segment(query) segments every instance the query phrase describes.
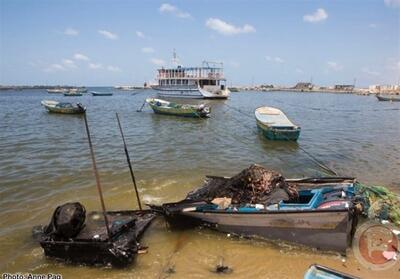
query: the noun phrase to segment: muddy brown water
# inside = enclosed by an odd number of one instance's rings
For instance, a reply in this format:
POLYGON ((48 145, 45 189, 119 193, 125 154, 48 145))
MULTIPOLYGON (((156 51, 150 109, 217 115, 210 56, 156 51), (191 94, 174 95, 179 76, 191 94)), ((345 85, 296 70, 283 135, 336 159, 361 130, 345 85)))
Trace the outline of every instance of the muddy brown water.
MULTIPOLYGON (((80 201, 89 210, 98 210, 100 206, 95 186, 83 120, 81 116, 49 114, 40 106, 40 100, 47 99, 81 102, 88 107, 87 115, 91 130, 107 208, 111 210, 136 208, 137 205, 114 113, 119 112, 139 187, 142 200, 149 203, 159 203, 181 199, 190 190, 202 184, 205 174, 232 176, 252 163, 258 163, 281 172, 288 178, 325 174, 301 149, 306 150, 342 175, 356 176, 362 182, 373 185, 385 185, 398 192, 400 188, 400 103, 378 102, 375 97, 365 96, 313 93, 261 93, 251 92, 233 93, 231 99, 224 101, 206 101, 212 108, 212 118, 202 120, 156 115, 148 108, 136 113, 146 97, 154 95, 152 91, 140 92, 135 95, 116 91, 112 97, 63 97, 38 91, 1 92, 0 100, 0 272, 59 273, 65 278, 215 278, 222 277, 213 272, 217 264, 222 262, 232 268, 232 273, 221 276, 229 278, 301 278, 310 264, 317 263, 365 278, 399 278, 399 266, 385 271, 370 271, 358 262, 350 248, 346 258, 284 243, 238 238, 205 229, 171 230, 160 217, 149 228, 141 242, 150 248, 147 254, 139 255, 136 262, 125 269, 83 267, 67 265, 45 258, 40 247, 31 237, 31 226, 47 223, 56 206, 69 201, 80 201), (261 105, 275 106, 284 111, 293 122, 303 127, 298 143, 267 141, 257 133, 253 111, 261 105)), ((110 89, 96 88, 96 92, 110 89)))

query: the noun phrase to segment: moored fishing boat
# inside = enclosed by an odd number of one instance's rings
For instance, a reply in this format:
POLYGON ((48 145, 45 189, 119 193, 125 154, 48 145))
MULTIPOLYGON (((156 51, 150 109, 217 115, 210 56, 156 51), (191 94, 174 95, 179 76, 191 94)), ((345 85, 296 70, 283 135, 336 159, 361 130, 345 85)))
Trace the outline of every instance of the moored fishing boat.
MULTIPOLYGON (((224 232, 251 237, 255 236, 275 240, 281 240, 313 247, 322 250, 336 251, 345 254, 351 240, 352 231, 356 218, 354 202, 355 194, 355 179, 340 178, 330 183, 328 179, 309 179, 303 184, 308 185, 312 181, 312 188, 302 189, 289 199, 287 195, 293 185, 302 185, 302 180, 293 180, 297 182, 286 182, 277 176, 270 176, 277 186, 273 189, 266 189, 267 196, 260 196, 262 201, 251 202, 255 197, 246 194, 262 193, 259 183, 265 183, 269 175, 256 178, 242 175, 249 170, 245 170, 232 178, 214 177, 209 177, 205 185, 188 194, 185 199, 175 203, 166 203, 160 206, 150 205, 154 210, 162 213, 170 224, 179 226, 200 225, 224 232), (282 185, 290 185, 287 187, 282 189, 282 185)), ((249 167, 255 169, 257 174, 257 167, 249 167)))
POLYGON ((46 91, 50 94, 63 94, 68 92, 68 89, 62 88, 57 88, 53 89, 47 89, 46 91))
POLYGON ((379 101, 387 101, 396 102, 400 102, 400 96, 390 95, 381 95, 377 94, 376 96, 379 101))
POLYGON ((64 93, 64 96, 82 96, 82 92, 81 94, 80 91, 77 89, 71 89, 66 93, 64 93))
POLYGON ((82 93, 87 93, 88 91, 89 90, 85 87, 80 87, 76 88, 77 92, 82 93))
POLYGON ((146 99, 146 103, 148 103, 155 113, 179 116, 188 117, 200 118, 209 117, 211 111, 210 107, 203 104, 199 105, 179 104, 159 99, 150 98, 146 99))
POLYGON ((111 92, 101 92, 91 91, 90 94, 91 92, 92 96, 111 96, 114 94, 111 92))
POLYGON ((292 123, 282 111, 276 108, 270 107, 260 107, 255 110, 255 115, 257 126, 262 132, 265 137, 271 140, 291 140, 296 141, 300 134, 301 128, 292 123))
POLYGON ((71 103, 65 102, 61 102, 49 100, 45 100, 40 103, 46 108, 48 112, 54 113, 73 114, 78 114, 85 113, 86 109, 82 104, 78 103, 75 106, 71 103))

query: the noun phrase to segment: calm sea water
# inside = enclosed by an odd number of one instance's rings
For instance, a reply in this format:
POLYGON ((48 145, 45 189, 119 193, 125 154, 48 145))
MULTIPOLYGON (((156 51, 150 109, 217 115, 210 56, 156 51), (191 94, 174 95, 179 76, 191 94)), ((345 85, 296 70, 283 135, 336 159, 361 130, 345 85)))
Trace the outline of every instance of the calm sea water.
MULTIPOLYGON (((184 278, 190 276, 197 278, 219 277, 212 271, 221 260, 234 269, 229 278, 300 278, 311 263, 320 263, 363 277, 398 276, 398 269, 393 273, 372 273, 362 267, 354 258, 351 251, 345 262, 339 255, 322 253, 281 243, 231 238, 221 233, 198 229, 178 232, 169 230, 161 219, 156 220, 143 238, 143 243, 150 247, 149 252, 138 257, 137 262, 126 269, 118 270, 65 265, 45 258, 40 247, 31 238, 31 226, 47 223, 56 206, 69 201, 81 201, 89 211, 100 208, 93 175, 84 124, 82 116, 48 114, 40 104, 40 100, 47 99, 80 102, 88 107, 87 115, 90 127, 107 208, 111 210, 137 208, 136 203, 114 112, 119 112, 139 187, 142 200, 153 203, 172 201, 183 198, 188 191, 200 185, 205 175, 233 175, 254 162, 281 172, 288 178, 326 174, 303 150, 307 151, 341 175, 356 176, 360 181, 370 184, 386 185, 399 192, 400 184, 400 103, 378 102, 375 97, 367 96, 311 93, 265 93, 251 92, 233 93, 230 99, 225 101, 204 101, 212 107, 212 117, 208 119, 188 119, 169 116, 156 115, 147 107, 141 112, 136 112, 146 98, 154 94, 152 90, 136 93, 116 91, 112 97, 66 97, 48 94, 44 91, 1 92, 0 98, 0 272, 60 273, 66 278, 184 278), (255 108, 263 105, 274 106, 284 111, 294 122, 303 128, 298 143, 268 141, 258 134, 253 115, 255 108), (163 272, 169 267, 176 271, 171 274, 163 272)), ((96 88, 97 92, 113 90, 108 88, 96 88)))

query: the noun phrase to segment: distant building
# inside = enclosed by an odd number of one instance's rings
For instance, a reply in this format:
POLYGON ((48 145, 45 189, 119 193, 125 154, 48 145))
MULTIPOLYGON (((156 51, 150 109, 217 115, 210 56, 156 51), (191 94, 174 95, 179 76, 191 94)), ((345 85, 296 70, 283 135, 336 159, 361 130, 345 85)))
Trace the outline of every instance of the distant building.
POLYGON ((293 89, 302 90, 309 90, 313 89, 313 84, 309 82, 300 82, 296 84, 293 88, 293 89))
POLYGON ((400 92, 400 85, 370 85, 369 88, 369 92, 377 94, 378 93, 395 94, 399 94, 400 92))
POLYGON ((344 91, 351 92, 354 90, 354 85, 335 85, 334 88, 334 90, 340 91, 344 91))

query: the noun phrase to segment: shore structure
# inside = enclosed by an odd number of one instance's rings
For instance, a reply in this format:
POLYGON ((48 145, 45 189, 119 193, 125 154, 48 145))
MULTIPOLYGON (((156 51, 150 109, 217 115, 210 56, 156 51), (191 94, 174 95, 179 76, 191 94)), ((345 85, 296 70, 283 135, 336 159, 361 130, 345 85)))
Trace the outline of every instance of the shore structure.
POLYGON ((290 92, 319 93, 330 93, 353 94, 361 95, 380 94, 385 94, 400 95, 400 85, 372 85, 367 88, 358 88, 354 85, 346 84, 336 84, 332 86, 319 86, 310 82, 299 82, 293 86, 285 86, 270 84, 264 84, 252 86, 234 86, 235 90, 230 91, 232 92, 249 91, 259 91, 263 92, 276 91, 290 92))

